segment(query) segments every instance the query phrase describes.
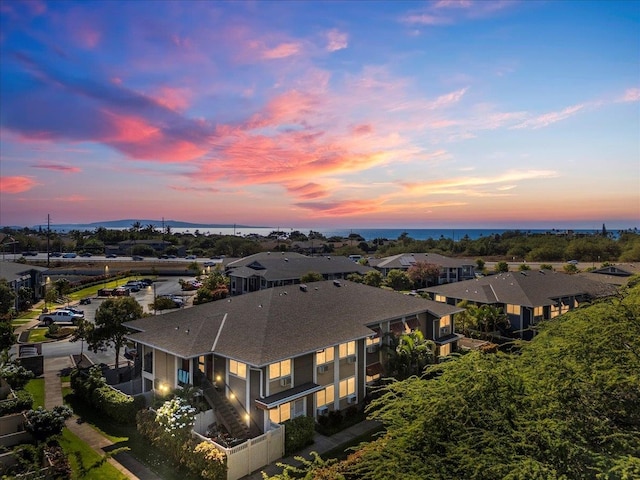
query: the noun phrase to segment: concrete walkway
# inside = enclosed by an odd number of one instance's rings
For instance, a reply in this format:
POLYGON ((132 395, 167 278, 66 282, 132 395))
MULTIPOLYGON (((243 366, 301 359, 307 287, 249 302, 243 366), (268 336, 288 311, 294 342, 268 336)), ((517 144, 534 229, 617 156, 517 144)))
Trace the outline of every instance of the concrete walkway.
POLYGON ((362 435, 374 432, 380 428, 380 423, 372 420, 365 420, 330 437, 325 436, 316 432, 314 436, 314 443, 291 456, 279 460, 249 475, 242 478, 242 480, 262 480, 262 471, 271 476, 282 473, 282 467, 277 466, 276 463, 281 463, 299 466, 300 462, 293 457, 302 457, 306 459, 311 459, 311 452, 315 452, 321 455, 334 449, 343 446, 349 445, 358 437, 362 435))
MULTIPOLYGON (((56 358, 45 358, 44 363, 45 397, 45 408, 50 409, 57 405, 63 405, 62 388, 60 373, 65 368, 73 367, 72 359, 68 357, 60 357, 56 358)), ((98 455, 102 456, 115 444, 99 433, 87 423, 79 422, 79 418, 75 415, 65 423, 68 429, 91 447, 98 455)), ((117 460, 109 457, 108 462, 130 479, 157 480, 161 478, 154 473, 128 453, 120 453, 117 460)))

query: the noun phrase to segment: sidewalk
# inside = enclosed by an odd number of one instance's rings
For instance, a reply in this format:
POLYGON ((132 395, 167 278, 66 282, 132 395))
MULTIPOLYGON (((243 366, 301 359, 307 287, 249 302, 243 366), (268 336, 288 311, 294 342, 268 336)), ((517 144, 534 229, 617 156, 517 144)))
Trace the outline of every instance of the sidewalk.
MULTIPOLYGON (((61 370, 73 366, 72 360, 68 357, 60 357, 56 358, 45 358, 44 363, 45 397, 45 408, 50 409, 57 405, 63 405, 62 388, 60 376, 61 370)), ((78 423, 78 417, 75 415, 65 423, 68 429, 91 447, 100 456, 104 455, 113 444, 110 440, 99 433, 87 423, 78 423)), ((151 480, 160 480, 160 478, 126 452, 118 454, 118 459, 111 458, 107 461, 130 479, 151 480)))
POLYGON ((296 453, 292 456, 283 458, 274 463, 262 468, 255 472, 242 478, 242 480, 262 480, 262 470, 270 476, 282 473, 282 467, 277 466, 276 463, 281 463, 293 465, 300 465, 300 462, 293 457, 302 457, 306 459, 311 459, 311 452, 315 452, 321 455, 338 447, 351 444, 355 438, 379 429, 381 423, 370 420, 365 420, 330 437, 315 433, 313 444, 296 453))

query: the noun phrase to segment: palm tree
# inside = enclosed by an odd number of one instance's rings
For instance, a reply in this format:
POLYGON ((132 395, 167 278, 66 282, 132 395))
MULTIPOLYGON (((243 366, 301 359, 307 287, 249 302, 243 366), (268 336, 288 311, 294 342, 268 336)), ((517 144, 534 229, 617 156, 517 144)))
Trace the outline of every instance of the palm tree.
POLYGON ((425 339, 421 331, 413 331, 395 338, 395 347, 391 352, 388 362, 388 370, 396 379, 401 380, 405 379, 413 375, 421 375, 427 365, 434 363, 435 357, 434 353, 435 349, 435 344, 431 341, 425 339))

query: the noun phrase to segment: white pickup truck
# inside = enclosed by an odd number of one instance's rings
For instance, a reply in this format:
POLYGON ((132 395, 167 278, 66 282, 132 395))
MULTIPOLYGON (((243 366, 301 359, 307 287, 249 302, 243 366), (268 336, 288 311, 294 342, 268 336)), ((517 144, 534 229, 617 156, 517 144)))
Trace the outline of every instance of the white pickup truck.
POLYGON ((60 309, 51 312, 43 313, 39 316, 39 320, 46 325, 50 325, 54 323, 67 323, 76 324, 79 320, 84 318, 84 315, 82 314, 75 313, 69 310, 64 309, 60 309))

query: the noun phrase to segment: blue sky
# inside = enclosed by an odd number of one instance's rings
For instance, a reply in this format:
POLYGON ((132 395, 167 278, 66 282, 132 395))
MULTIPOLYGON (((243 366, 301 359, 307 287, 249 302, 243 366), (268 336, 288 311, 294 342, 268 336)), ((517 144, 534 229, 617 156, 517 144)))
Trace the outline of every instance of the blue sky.
POLYGON ((459 227, 600 228, 623 228, 640 226, 640 2, 584 2, 580 1, 270 2, 141 1, 41 2, 4 0, 0 7, 0 225, 40 225, 50 213, 54 223, 77 223, 128 218, 171 218, 194 222, 309 227, 459 227))

